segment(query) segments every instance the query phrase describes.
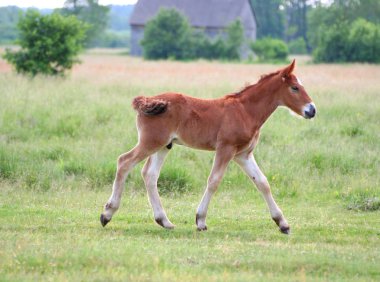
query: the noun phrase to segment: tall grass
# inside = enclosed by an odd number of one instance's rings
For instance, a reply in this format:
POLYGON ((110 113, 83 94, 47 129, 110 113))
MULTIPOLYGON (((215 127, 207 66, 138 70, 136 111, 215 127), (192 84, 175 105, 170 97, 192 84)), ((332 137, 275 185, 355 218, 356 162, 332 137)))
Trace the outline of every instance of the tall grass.
MULTIPOLYGON (((272 66, 233 65, 203 62, 191 63, 170 62, 157 64, 123 57, 87 55, 84 59, 84 64, 76 68, 68 79, 39 77, 33 80, 5 72, 0 79, 2 104, 0 135, 2 144, 0 154, 1 178, 16 182, 22 186, 46 189, 64 186, 68 183, 98 189, 111 184, 115 168, 115 161, 118 155, 132 148, 137 140, 134 119, 135 114, 130 106, 131 99, 139 94, 152 95, 165 91, 177 91, 200 97, 217 97, 236 91, 247 82, 255 82, 260 74, 275 70, 272 66)), ((377 124, 380 111, 376 85, 380 87, 375 75, 380 73, 378 67, 354 65, 350 66, 314 66, 302 65, 296 69, 318 107, 317 120, 311 122, 292 118, 283 110, 278 110, 270 119, 263 129, 261 141, 256 150, 257 159, 277 189, 294 189, 289 194, 314 193, 316 187, 328 193, 331 180, 342 178, 341 188, 351 186, 366 174, 366 186, 375 189, 375 175, 379 166, 379 132, 377 124), (295 187, 301 187, 305 182, 310 183, 300 191, 295 187), (318 177, 318 181, 307 181, 318 177)), ((177 189, 188 190, 203 185, 212 161, 212 154, 191 151, 175 146, 176 153, 169 156, 169 160, 163 171, 162 181, 168 185, 177 178, 186 180, 177 189), (191 172, 192 178, 184 176, 185 171, 191 172), (183 173, 173 173, 180 168, 183 173)), ((226 177, 226 182, 244 183, 243 176, 236 167, 232 167, 226 177)), ((138 172, 132 174, 132 183, 140 183, 140 176, 138 172)))

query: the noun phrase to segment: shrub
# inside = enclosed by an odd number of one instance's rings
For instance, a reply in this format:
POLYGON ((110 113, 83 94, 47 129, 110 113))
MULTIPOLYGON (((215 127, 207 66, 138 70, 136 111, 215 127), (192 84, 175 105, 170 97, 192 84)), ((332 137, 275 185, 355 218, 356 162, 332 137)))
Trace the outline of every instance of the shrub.
POLYGON ((190 56, 188 47, 189 41, 189 36, 191 32, 190 26, 184 16, 174 9, 161 9, 156 17, 149 21, 146 25, 144 33, 144 37, 140 44, 144 47, 144 57, 148 59, 166 59, 170 58, 179 59, 184 59, 190 56))
POLYGON ((255 53, 258 57, 260 61, 284 61, 286 60, 289 53, 288 47, 284 41, 277 39, 268 38, 264 38, 256 41, 251 44, 251 48, 255 53))
POLYGON ((313 53, 315 61, 320 62, 344 62, 348 60, 347 56, 348 52, 348 37, 349 29, 347 23, 339 23, 323 29, 324 33, 320 35, 319 41, 316 48, 313 53))
POLYGON ((288 44, 289 52, 292 54, 307 54, 307 46, 305 40, 301 37, 298 38, 289 42, 288 44))
POLYGON ((196 32, 191 41, 192 43, 191 47, 193 51, 192 52, 193 58, 202 58, 211 60, 214 59, 228 59, 228 49, 226 42, 219 36, 213 39, 209 39, 203 32, 196 32))
POLYGON ((52 75, 63 74, 66 70, 71 68, 73 64, 79 62, 76 58, 77 54, 81 50, 87 25, 82 23, 74 17, 64 17, 58 14, 54 13, 50 15, 42 15, 38 12, 34 10, 28 10, 25 16, 21 17, 18 23, 20 38, 19 42, 22 49, 14 53, 7 49, 4 57, 7 61, 15 66, 18 73, 25 73, 34 76, 38 74, 52 75))

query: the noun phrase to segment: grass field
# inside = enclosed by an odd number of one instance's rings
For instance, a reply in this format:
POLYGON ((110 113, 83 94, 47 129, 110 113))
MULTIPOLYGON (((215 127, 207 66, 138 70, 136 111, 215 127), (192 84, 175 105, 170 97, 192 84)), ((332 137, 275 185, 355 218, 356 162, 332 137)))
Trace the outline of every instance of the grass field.
POLYGON ((208 232, 196 232, 195 212, 202 195, 214 154, 175 146, 166 161, 159 182, 164 207, 176 228, 168 232, 155 224, 140 174, 141 164, 133 171, 127 181, 121 208, 106 228, 101 227, 98 216, 110 194, 117 156, 135 145, 137 138, 131 101, 137 95, 152 95, 167 91, 176 91, 199 97, 218 97, 241 89, 245 84, 257 81, 260 75, 276 70, 280 66, 219 63, 213 62, 148 62, 115 54, 92 53, 82 56, 83 64, 77 66, 66 79, 37 77, 33 80, 15 75, 4 61, 0 63, 0 281, 250 281, 380 281, 380 176, 380 66, 366 65, 299 65, 296 71, 318 108, 317 118, 311 121, 294 118, 281 108, 265 123, 255 157, 271 184, 274 196, 291 225, 292 234, 288 236, 281 234, 271 219, 263 199, 235 164, 231 164, 208 212, 208 232))

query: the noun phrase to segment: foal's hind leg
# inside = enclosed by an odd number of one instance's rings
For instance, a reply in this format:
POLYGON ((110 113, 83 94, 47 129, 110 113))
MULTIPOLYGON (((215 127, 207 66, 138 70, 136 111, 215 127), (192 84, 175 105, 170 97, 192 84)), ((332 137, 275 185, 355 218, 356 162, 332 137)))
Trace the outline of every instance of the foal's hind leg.
POLYGON ((124 185, 129 172, 133 169, 134 166, 147 157, 150 154, 140 146, 136 146, 136 147, 127 153, 121 155, 118 159, 117 171, 113 186, 112 194, 106 204, 100 218, 101 223, 103 227, 111 220, 113 215, 118 209, 120 205, 121 196, 123 191, 124 185))
POLYGON ((269 208, 272 219, 274 220, 279 227, 282 233, 289 234, 290 228, 281 210, 276 203, 272 195, 269 184, 266 177, 261 171, 256 162, 252 154, 247 154, 245 153, 235 157, 234 161, 235 160, 241 167, 249 177, 256 185, 258 189, 262 194, 269 208))
POLYGON ((142 170, 142 174, 146 187, 148 195, 154 214, 155 221, 164 228, 171 229, 175 227, 169 220, 162 206, 159 195, 157 187, 157 181, 159 177, 160 171, 165 159, 165 158, 169 151, 170 150, 165 147, 156 153, 150 156, 146 162, 142 170))

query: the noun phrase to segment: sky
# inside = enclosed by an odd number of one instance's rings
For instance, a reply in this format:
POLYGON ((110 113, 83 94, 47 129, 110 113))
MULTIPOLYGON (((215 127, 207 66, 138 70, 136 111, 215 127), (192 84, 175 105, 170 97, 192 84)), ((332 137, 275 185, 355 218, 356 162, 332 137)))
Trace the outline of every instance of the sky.
MULTIPOLYGON (((11 5, 21 7, 34 7, 42 9, 43 8, 59 8, 63 7, 65 0, 0 0, 0 6, 6 6, 11 5)), ((136 0, 99 0, 99 4, 104 5, 110 5, 112 4, 117 5, 121 5, 134 4, 138 1, 136 0)))

